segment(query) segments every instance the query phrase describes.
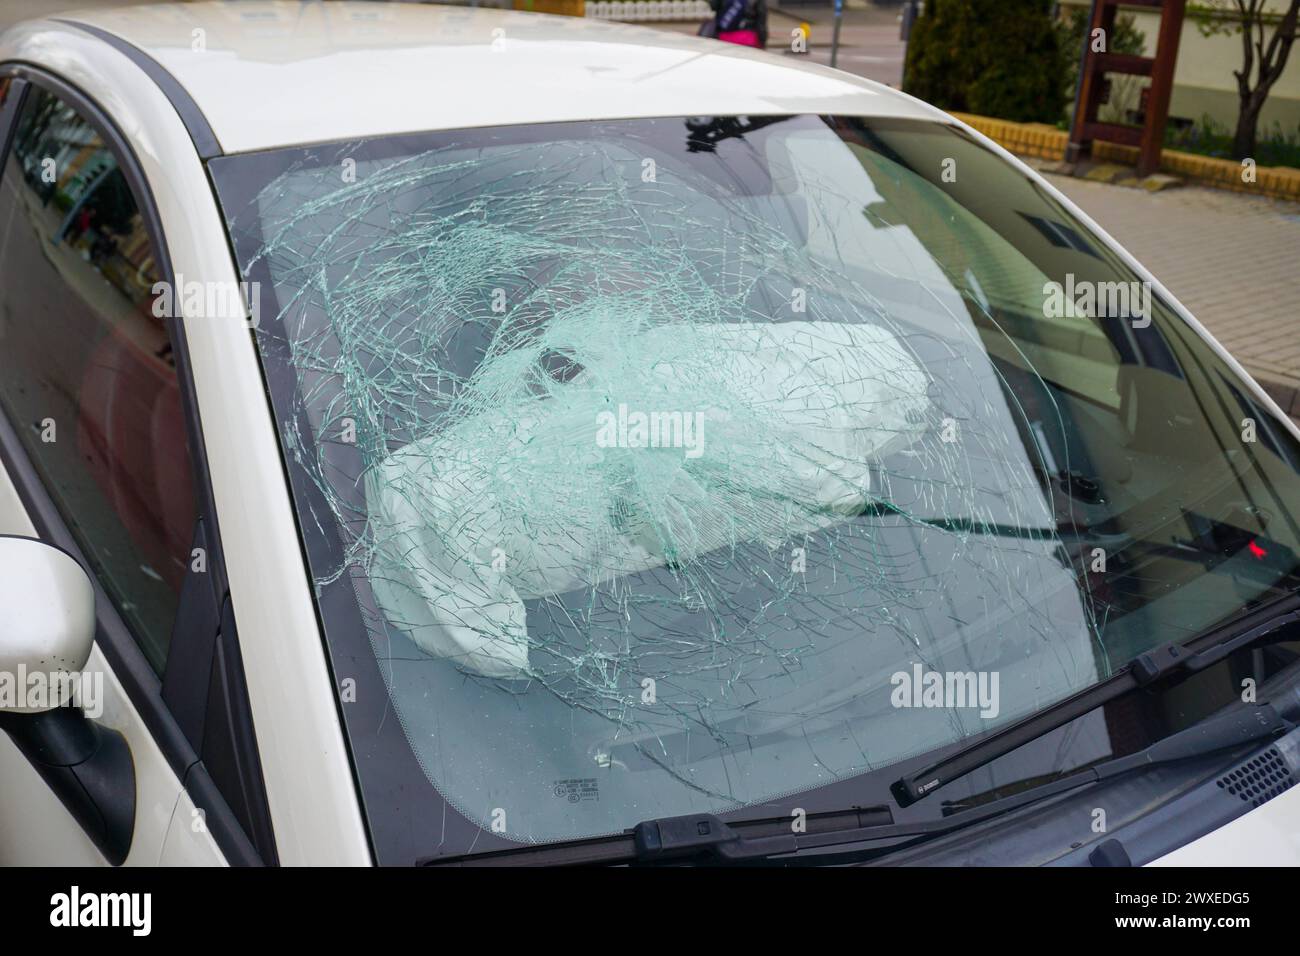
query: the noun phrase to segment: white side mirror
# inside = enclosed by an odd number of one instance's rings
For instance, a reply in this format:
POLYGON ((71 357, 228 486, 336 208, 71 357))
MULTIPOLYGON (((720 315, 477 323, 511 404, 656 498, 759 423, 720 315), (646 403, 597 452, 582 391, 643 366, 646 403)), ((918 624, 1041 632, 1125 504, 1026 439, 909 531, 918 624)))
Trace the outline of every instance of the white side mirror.
POLYGON ((67 680, 51 680, 61 674, 79 675, 89 659, 95 631, 94 592, 91 582, 79 564, 68 554, 40 540, 0 535, 0 713, 37 713, 66 703, 64 691, 70 686, 67 680), (43 683, 47 690, 38 701, 30 689, 43 683), (28 680, 32 674, 45 675, 35 681, 28 680))

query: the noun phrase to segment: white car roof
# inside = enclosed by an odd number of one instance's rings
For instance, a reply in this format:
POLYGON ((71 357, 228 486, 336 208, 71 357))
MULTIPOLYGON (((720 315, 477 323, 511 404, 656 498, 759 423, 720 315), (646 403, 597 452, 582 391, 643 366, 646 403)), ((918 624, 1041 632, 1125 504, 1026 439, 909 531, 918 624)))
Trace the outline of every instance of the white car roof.
POLYGON ((201 2, 114 8, 60 14, 54 19, 85 25, 123 40, 161 65, 190 96, 226 153, 405 132, 577 120, 660 116, 807 113, 942 119, 942 113, 883 85, 801 60, 710 40, 596 20, 473 8, 377 3, 201 2))

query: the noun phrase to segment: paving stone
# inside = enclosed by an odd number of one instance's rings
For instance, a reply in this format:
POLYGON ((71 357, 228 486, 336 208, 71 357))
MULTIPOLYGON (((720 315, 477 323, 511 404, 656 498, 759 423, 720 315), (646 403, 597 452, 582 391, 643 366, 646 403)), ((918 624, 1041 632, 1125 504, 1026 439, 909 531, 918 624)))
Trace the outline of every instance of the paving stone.
POLYGON ((1089 181, 1104 183, 1116 183, 1126 179, 1133 179, 1135 174, 1132 168, 1116 164, 1107 164, 1103 163, 1088 169, 1084 173, 1083 178, 1089 181))
POLYGON ((1289 389, 1300 387, 1300 204, 1192 186, 1149 193, 1050 174, 1048 178, 1143 263, 1254 376, 1289 389))
POLYGON ((1141 188, 1149 192, 1156 192, 1171 188, 1180 187, 1185 183, 1180 177, 1161 173, 1157 173, 1141 178, 1138 182, 1141 188))

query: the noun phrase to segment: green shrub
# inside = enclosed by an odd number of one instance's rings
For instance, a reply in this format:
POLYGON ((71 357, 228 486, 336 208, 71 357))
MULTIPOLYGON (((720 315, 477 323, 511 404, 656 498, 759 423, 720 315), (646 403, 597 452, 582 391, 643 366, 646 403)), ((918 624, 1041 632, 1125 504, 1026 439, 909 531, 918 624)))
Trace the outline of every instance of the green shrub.
POLYGON ((945 110, 968 112, 1016 121, 1058 122, 1064 108, 1067 60, 1078 51, 1062 51, 1050 14, 1051 0, 927 0, 924 13, 912 27, 904 73, 904 90, 945 110))
MULTIPOLYGON (((1220 158, 1233 158, 1233 131, 1204 114, 1199 122, 1183 129, 1176 129, 1172 125, 1166 128, 1164 145, 1168 148, 1220 158)), ((1257 146, 1254 157, 1260 167, 1281 166, 1300 168, 1300 126, 1294 131, 1285 131, 1277 121, 1271 128, 1261 128, 1258 133, 1257 146)))

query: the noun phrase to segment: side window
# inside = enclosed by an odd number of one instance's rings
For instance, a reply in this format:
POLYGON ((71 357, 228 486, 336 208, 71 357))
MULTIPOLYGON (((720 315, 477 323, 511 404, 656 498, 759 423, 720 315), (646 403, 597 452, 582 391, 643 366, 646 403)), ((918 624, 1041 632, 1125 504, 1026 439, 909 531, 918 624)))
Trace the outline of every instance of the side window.
POLYGON ((20 436, 47 489, 153 667, 161 674, 189 558, 195 515, 192 474, 175 361, 164 320, 155 315, 153 286, 161 276, 137 202, 112 152, 85 118, 52 94, 32 86, 22 108, 0 182, 0 407, 20 436))

